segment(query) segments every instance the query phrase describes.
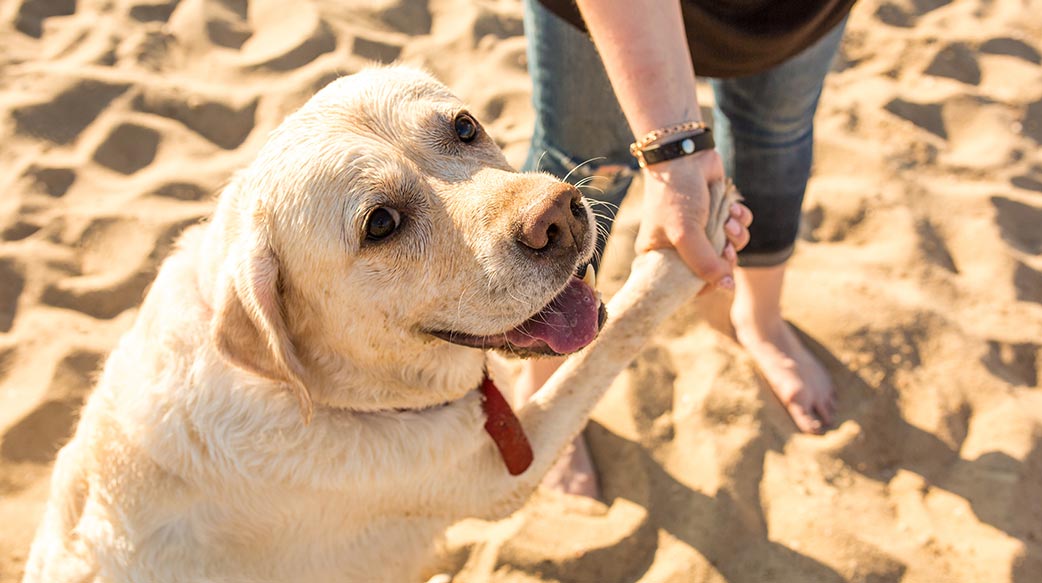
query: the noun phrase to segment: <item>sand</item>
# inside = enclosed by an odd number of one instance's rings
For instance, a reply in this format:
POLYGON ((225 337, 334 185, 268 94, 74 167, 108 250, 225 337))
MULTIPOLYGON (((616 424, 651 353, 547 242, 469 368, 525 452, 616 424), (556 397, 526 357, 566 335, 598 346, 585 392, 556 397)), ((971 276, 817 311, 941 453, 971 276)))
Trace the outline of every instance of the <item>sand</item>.
MULTIPOLYGON (((541 491, 521 512, 501 523, 463 522, 448 533, 445 564, 459 582, 963 582, 1042 581, 1042 17, 1039 0, 865 0, 858 3, 819 110, 816 159, 798 251, 792 261, 784 305, 788 318, 833 374, 842 410, 837 427, 822 437, 798 434, 720 318, 728 298, 716 295, 685 306, 619 379, 597 410, 588 434, 604 487, 603 502, 541 491)), ((179 231, 209 214, 221 185, 256 153, 267 132, 327 81, 375 62, 403 61, 428 67, 469 102, 515 164, 524 160, 532 120, 518 0, 390 0, 293 2, 221 0, 9 0, 0 9, 0 582, 17 581, 46 498, 51 461, 73 429, 78 410, 106 353, 131 322, 143 293, 179 231)), ((624 209, 600 279, 608 294, 625 278, 637 217, 624 209)))

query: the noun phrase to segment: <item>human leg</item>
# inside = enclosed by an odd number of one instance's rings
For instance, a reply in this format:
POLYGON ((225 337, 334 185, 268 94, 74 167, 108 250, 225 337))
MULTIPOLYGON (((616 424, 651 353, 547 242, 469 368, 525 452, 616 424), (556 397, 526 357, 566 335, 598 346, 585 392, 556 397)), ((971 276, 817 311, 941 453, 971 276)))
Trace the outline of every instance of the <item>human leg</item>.
POLYGON ((740 268, 736 270, 736 290, 731 316, 737 338, 757 364, 772 390, 785 407, 799 429, 807 433, 821 433, 832 421, 836 409, 835 392, 827 371, 800 341, 793 330, 782 318, 779 303, 785 271, 785 264, 770 267, 740 268))
MULTIPOLYGON (((524 22, 528 45, 529 68, 533 82, 533 99, 535 122, 532 144, 522 169, 526 171, 544 171, 578 185, 593 204, 598 223, 598 243, 594 264, 598 263, 616 211, 635 173, 635 163, 627 149, 632 137, 595 48, 587 37, 545 9, 536 0, 526 0, 524 22)), ((581 435, 548 475, 544 484, 570 493, 596 497, 599 491, 593 464, 581 435)), ((564 359, 526 360, 516 386, 517 399, 526 400, 534 394, 553 373, 564 359)))
POLYGON ((780 301, 787 260, 792 252, 797 233, 803 196, 811 167, 813 147, 813 119, 825 77, 843 34, 843 24, 798 56, 760 75, 712 82, 718 101, 714 113, 718 147, 724 160, 726 173, 734 179, 756 219, 750 228, 751 242, 739 255, 740 268, 736 272, 737 288, 731 314, 736 336, 757 363, 768 384, 787 409, 801 431, 818 433, 833 420, 835 404, 834 388, 824 368, 806 348, 782 318, 780 301))

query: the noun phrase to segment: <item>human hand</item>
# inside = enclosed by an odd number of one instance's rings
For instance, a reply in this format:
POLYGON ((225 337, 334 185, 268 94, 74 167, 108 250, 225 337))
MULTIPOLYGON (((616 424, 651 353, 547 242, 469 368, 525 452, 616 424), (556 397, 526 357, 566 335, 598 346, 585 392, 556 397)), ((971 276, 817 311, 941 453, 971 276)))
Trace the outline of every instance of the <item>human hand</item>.
POLYGON ((739 202, 733 205, 724 229, 728 243, 719 256, 710 243, 705 233, 709 210, 709 183, 724 179, 722 159, 714 149, 667 161, 645 168, 643 215, 636 243, 637 252, 643 252, 663 248, 674 248, 692 271, 709 284, 705 289, 717 287, 734 290, 733 270, 737 262, 737 252, 748 244, 752 212, 739 202))

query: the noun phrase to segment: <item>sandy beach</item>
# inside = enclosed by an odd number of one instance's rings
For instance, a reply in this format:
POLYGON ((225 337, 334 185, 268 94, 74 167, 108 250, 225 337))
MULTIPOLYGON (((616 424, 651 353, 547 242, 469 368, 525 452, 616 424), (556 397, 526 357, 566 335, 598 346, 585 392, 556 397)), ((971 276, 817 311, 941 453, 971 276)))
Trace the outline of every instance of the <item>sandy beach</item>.
MULTIPOLYGON (((799 434, 723 321, 728 299, 719 293, 685 304, 615 383, 586 431, 605 488, 602 502, 542 490, 519 513, 497 524, 465 520, 447 534, 443 566, 456 583, 777 582, 1036 583, 1042 576, 1042 0, 862 0, 856 5, 817 116, 815 165, 783 304, 789 320, 831 373, 839 393, 840 421, 823 437, 799 434)), ((516 166, 526 155, 533 120, 519 0, 383 0, 280 2, 265 0, 4 0, 0 13, 0 583, 17 582, 44 505, 53 456, 71 434, 81 405, 108 351, 131 322, 156 269, 183 228, 207 217, 223 184, 255 155, 270 130, 328 81, 377 63, 400 62, 426 67, 465 99, 516 166)), ((640 190, 636 185, 622 210, 599 279, 605 295, 620 287, 632 257, 640 190)))

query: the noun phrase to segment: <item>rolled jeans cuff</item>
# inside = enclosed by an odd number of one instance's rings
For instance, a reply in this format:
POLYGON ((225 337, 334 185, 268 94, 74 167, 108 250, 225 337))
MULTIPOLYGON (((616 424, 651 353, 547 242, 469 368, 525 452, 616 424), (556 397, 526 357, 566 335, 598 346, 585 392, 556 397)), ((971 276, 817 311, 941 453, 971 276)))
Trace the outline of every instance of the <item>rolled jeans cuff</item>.
POLYGON ((785 248, 777 251, 759 252, 750 253, 746 252, 739 254, 738 259, 738 266, 745 268, 773 267, 783 264, 790 258, 794 251, 796 245, 790 245, 785 248))

